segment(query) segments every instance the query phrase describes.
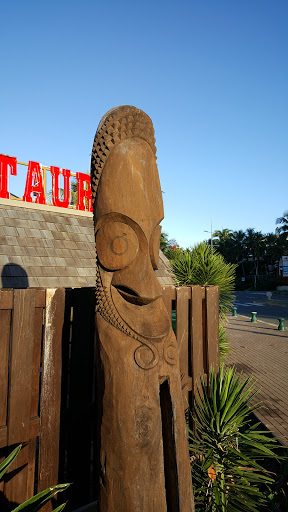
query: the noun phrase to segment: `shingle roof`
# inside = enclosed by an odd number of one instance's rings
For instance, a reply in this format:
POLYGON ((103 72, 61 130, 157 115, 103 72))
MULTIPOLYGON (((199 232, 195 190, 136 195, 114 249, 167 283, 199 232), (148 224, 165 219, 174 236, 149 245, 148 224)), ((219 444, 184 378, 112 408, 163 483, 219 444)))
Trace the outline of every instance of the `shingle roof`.
MULTIPOLYGON (((21 202, 4 199, 0 199, 0 268, 2 279, 2 287, 9 288, 36 287, 94 287, 96 271, 94 234, 92 214, 48 206, 21 202)), ((161 286, 173 286, 173 279, 168 261, 160 251, 159 269, 155 271, 161 286)))

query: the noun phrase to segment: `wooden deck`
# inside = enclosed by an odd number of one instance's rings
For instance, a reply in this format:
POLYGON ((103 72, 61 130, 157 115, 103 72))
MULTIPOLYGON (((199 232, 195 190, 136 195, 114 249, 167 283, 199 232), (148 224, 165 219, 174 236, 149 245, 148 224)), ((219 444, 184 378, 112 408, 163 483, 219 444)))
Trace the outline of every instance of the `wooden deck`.
POLYGON ((252 323, 248 317, 240 315, 236 317, 229 316, 228 330, 231 352, 227 357, 226 364, 230 366, 234 365, 239 372, 243 372, 244 377, 253 377, 259 390, 256 400, 264 405, 256 414, 259 419, 284 445, 288 447, 288 331, 278 331, 276 324, 260 322, 252 323))

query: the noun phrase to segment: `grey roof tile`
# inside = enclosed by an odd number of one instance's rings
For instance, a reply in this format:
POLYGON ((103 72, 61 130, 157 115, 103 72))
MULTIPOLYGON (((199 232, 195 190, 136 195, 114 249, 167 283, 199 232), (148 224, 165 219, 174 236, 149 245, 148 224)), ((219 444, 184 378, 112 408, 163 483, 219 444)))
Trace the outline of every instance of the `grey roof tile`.
POLYGON ((52 288, 62 286, 64 285, 60 283, 58 277, 45 277, 39 276, 38 278, 38 282, 40 287, 48 288, 52 288))
POLYGON ((1 254, 0 257, 0 264, 1 268, 2 266, 7 264, 8 262, 9 264, 9 259, 7 255, 3 254, 1 254))
POLYGON ((2 226, 1 231, 2 229, 2 232, 6 235, 14 236, 18 236, 17 229, 15 227, 7 226, 2 226))
POLYGON ((36 253, 36 248, 32 247, 26 247, 25 250, 26 255, 29 256, 34 256, 38 253, 36 253))
POLYGON ((43 238, 42 241, 43 245, 46 247, 53 247, 54 245, 52 240, 50 239, 43 238))
POLYGON ((39 281, 37 277, 33 277, 29 276, 29 287, 37 287, 41 286, 39 285, 39 281))
POLYGON ((65 234, 63 232, 52 230, 54 231, 51 231, 52 234, 54 239, 57 240, 62 240, 66 237, 62 236, 65 234))
POLYGON ((52 239, 54 238, 51 232, 52 231, 50 231, 46 229, 42 230, 41 231, 41 236, 44 238, 48 239, 52 239))
MULTIPOLYGON (((75 287, 80 286, 95 286, 96 263, 93 218, 62 213, 42 212, 15 206, 7 207, 0 204, 0 218, 4 221, 4 226, 9 234, 5 235, 0 223, 0 253, 7 257, 10 263, 14 263, 26 270, 32 286, 50 287, 59 286, 75 287), (17 236, 12 235, 14 227, 17 236)), ((162 255, 163 262, 160 256, 160 263, 158 273, 162 283, 173 285, 173 280, 170 276, 168 269, 169 261, 162 255)), ((22 287, 24 278, 14 276, 13 280, 22 279, 22 287)))
POLYGON ((46 222, 46 229, 51 231, 54 230, 55 230, 55 223, 53 222, 46 222))
POLYGON ((23 256, 11 255, 9 257, 9 263, 13 263, 21 266, 25 269, 25 265, 23 263, 23 256))
POLYGON ((8 245, 12 245, 14 246, 18 245, 18 242, 17 237, 13 236, 6 236, 6 242, 8 245))
MULTIPOLYGON (((0 254, 5 255, 16 255, 16 247, 17 247, 17 253, 18 251, 20 255, 19 249, 21 249, 19 246, 13 246, 6 244, 0 244, 0 254)), ((24 253, 25 255, 25 250, 24 253)), ((23 254, 22 252, 21 254, 23 254)))
MULTIPOLYGON (((32 227, 30 230, 31 235, 30 235, 31 237, 36 238, 41 237, 41 231, 38 229, 34 227, 32 227)), ((33 225, 34 226, 34 222, 33 225)))
POLYGON ((17 235, 15 236, 19 236, 22 237, 27 238, 27 234, 25 229, 22 227, 18 227, 16 228, 17 232, 17 235))
POLYGON ((32 266, 41 266, 41 258, 37 256, 24 256, 22 257, 23 265, 32 266))

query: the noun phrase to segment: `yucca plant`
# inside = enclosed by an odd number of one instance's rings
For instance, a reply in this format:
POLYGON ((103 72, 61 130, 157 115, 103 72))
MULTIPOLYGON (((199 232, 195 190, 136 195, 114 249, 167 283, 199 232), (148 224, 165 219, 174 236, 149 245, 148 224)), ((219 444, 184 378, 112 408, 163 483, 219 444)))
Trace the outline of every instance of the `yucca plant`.
POLYGON ((237 265, 225 262, 224 257, 204 242, 194 246, 191 250, 181 251, 177 251, 177 257, 170 261, 178 285, 202 285, 200 286, 210 285, 219 286, 219 345, 220 361, 223 365, 226 354, 229 352, 229 345, 224 325, 227 319, 226 314, 231 308, 235 298, 234 294, 236 270, 237 265))
POLYGON ((242 379, 241 375, 236 376, 234 368, 221 368, 215 374, 214 369, 210 369, 208 386, 202 377, 195 401, 194 410, 192 414, 196 428, 196 434, 189 429, 192 473, 196 511, 227 512, 257 512, 260 506, 267 504, 267 497, 263 489, 263 485, 273 483, 274 477, 264 469, 260 462, 267 458, 276 458, 274 450, 278 446, 277 441, 259 429, 259 423, 251 425, 251 412, 260 406, 251 404, 251 400, 255 397, 256 393, 250 379, 242 379))
POLYGON ((231 352, 227 333, 226 329, 224 325, 225 324, 226 324, 225 320, 220 319, 219 326, 219 353, 220 365, 223 366, 226 356, 231 352))
MULTIPOLYGON (((34 496, 18 506, 11 511, 13 512, 37 512, 51 499, 59 492, 63 492, 68 488, 70 484, 57 484, 59 485, 52 486, 34 496)), ((3 460, 0 464, 0 480, 2 479, 5 473, 9 467, 13 462, 17 456, 21 449, 22 445, 19 445, 10 453, 8 457, 3 460)), ((53 512, 62 512, 65 506, 65 503, 55 508, 53 512)))
POLYGON ((219 305, 221 317, 225 317, 225 315, 230 309, 234 300, 234 290, 235 274, 237 265, 225 262, 224 257, 204 242, 196 245, 190 250, 180 251, 177 259, 170 261, 177 281, 180 286, 185 285, 214 285, 219 287, 219 305))

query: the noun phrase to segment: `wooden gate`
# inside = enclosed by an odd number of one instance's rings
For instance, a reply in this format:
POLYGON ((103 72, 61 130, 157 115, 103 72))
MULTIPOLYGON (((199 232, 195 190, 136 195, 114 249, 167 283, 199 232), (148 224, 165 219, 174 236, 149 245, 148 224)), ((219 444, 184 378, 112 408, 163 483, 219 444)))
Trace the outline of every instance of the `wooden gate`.
POLYGON ((2 458, 16 446, 22 442, 22 450, 1 484, 1 490, 9 502, 18 504, 34 495, 36 480, 39 491, 58 482, 58 450, 59 442, 61 371, 61 346, 65 293, 63 289, 48 290, 23 289, 14 291, 0 290, 0 332, 1 348, 0 371, 0 446, 2 458), (35 471, 37 463, 37 477, 35 480, 35 471))
MULTIPOLYGON (((94 288, 60 289, 49 290, 30 289, 22 290, 0 290, 0 457, 7 455, 15 445, 23 443, 23 448, 0 487, 0 495, 11 502, 18 504, 42 489, 59 482, 73 482, 65 498, 69 500, 67 512, 95 500, 95 476, 97 463, 94 451, 96 427, 96 409, 94 325, 95 293, 94 288)), ((192 406, 193 397, 200 374, 208 374, 210 364, 218 365, 218 287, 209 287, 192 286, 176 288, 163 288, 163 296, 170 318, 176 309, 176 336, 178 340, 184 399, 184 403, 192 406)))

